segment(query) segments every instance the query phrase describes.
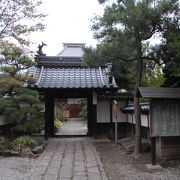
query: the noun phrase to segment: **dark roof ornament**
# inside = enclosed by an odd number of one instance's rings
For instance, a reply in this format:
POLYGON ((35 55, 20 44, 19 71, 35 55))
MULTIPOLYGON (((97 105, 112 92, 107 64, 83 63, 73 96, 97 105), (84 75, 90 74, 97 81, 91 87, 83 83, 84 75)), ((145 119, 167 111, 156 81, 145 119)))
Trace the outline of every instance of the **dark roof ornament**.
POLYGON ((113 78, 112 65, 112 63, 107 63, 106 65, 107 69, 106 67, 108 77, 109 79, 109 83, 112 84, 113 78))
POLYGON ((36 57, 37 56, 45 56, 47 55, 43 53, 42 49, 45 45, 46 46, 48 45, 42 42, 43 43, 38 45, 38 51, 36 51, 37 53, 36 57))

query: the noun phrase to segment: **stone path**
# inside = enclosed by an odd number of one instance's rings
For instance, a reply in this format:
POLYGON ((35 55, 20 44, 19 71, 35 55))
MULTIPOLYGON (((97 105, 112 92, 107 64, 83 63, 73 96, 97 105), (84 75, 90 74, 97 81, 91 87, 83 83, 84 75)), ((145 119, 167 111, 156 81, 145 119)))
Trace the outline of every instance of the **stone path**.
POLYGON ((46 149, 41 156, 37 165, 33 170, 30 177, 29 176, 29 180, 107 180, 100 158, 95 148, 92 143, 92 140, 87 137, 85 138, 75 138, 55 139, 51 139, 49 144, 46 149))
POLYGON ((64 124, 58 131, 56 134, 57 135, 87 135, 87 125, 80 119, 71 119, 73 120, 68 120, 65 122, 63 122, 64 124))

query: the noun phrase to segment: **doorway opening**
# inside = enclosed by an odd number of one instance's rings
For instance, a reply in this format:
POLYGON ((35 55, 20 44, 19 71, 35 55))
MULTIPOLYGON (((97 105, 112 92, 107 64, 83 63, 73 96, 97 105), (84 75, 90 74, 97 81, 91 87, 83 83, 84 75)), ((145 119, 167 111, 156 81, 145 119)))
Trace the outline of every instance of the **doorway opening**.
POLYGON ((56 100, 55 98, 54 111, 54 127, 55 135, 58 136, 84 136, 88 135, 88 127, 87 108, 87 99, 85 98, 67 98, 65 99, 61 98, 57 98, 56 100))

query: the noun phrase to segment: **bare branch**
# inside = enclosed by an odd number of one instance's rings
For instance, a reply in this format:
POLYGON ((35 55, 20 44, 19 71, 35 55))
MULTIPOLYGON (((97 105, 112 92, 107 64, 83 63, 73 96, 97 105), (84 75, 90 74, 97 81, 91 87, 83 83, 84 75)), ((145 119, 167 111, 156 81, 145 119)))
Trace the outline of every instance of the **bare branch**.
POLYGON ((40 26, 41 23, 37 23, 36 24, 34 20, 39 19, 40 22, 46 15, 38 12, 38 8, 41 4, 42 3, 38 0, 32 0, 34 1, 29 0, 23 1, 25 0, 16 0, 12 1, 8 0, 0 0, 0 40, 3 41, 8 40, 9 36, 15 39, 19 44, 28 45, 28 38, 24 37, 26 36, 30 33, 36 31, 42 31, 44 26, 43 24, 40 26), (27 22, 28 19, 30 23, 27 22), (22 20, 27 20, 25 21, 22 20))

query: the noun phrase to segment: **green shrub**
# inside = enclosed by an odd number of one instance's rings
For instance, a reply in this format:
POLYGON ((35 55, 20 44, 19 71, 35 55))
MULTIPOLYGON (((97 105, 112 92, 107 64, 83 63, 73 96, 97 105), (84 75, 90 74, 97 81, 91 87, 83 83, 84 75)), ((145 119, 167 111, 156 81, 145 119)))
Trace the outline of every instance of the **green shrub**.
POLYGON ((34 133, 38 133, 41 132, 44 128, 44 122, 42 118, 38 119, 33 119, 29 121, 27 121, 25 122, 25 126, 28 132, 29 131, 34 133))
POLYGON ((23 149, 27 148, 31 149, 38 145, 38 142, 34 139, 29 136, 22 136, 17 138, 11 142, 11 146, 13 150, 21 152, 23 149))
POLYGON ((44 122, 42 118, 38 119, 34 119, 26 121, 25 122, 21 124, 17 124, 13 129, 14 130, 16 134, 31 135, 33 133, 40 133, 44 128, 44 122))
POLYGON ((57 132, 58 130, 63 124, 61 121, 57 120, 55 120, 54 123, 54 131, 57 132))
POLYGON ((4 150, 6 145, 6 142, 4 137, 0 137, 0 151, 4 150))
POLYGON ((34 139, 37 143, 37 145, 43 145, 44 139, 45 138, 39 137, 34 137, 34 139))
POLYGON ((80 117, 86 119, 87 119, 87 105, 86 104, 82 107, 82 111, 80 113, 80 117))
POLYGON ((9 139, 3 138, 5 137, 0 137, 0 151, 7 150, 5 149, 10 149, 10 143, 9 139))
POLYGON ((16 135, 22 134, 20 135, 25 134, 29 134, 30 136, 31 132, 29 132, 24 124, 19 124, 12 128, 13 129, 13 133, 14 131, 16 135))
POLYGON ((56 120, 63 121, 64 119, 63 112, 59 107, 55 106, 55 112, 54 110, 55 114, 54 112, 55 118, 56 120))

